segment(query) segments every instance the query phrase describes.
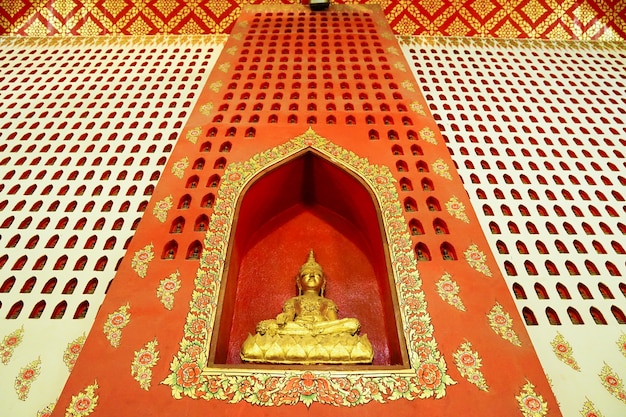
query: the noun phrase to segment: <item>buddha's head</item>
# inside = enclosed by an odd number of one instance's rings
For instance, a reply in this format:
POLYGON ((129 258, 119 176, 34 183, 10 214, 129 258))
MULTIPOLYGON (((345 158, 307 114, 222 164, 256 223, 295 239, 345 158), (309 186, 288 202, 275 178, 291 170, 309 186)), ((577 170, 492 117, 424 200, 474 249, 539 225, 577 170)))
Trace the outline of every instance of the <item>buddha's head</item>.
POLYGON ((323 296, 324 289, 326 284, 326 280, 321 266, 315 260, 313 250, 311 250, 307 262, 300 267, 300 272, 297 278, 297 283, 300 294, 307 291, 314 291, 323 296))

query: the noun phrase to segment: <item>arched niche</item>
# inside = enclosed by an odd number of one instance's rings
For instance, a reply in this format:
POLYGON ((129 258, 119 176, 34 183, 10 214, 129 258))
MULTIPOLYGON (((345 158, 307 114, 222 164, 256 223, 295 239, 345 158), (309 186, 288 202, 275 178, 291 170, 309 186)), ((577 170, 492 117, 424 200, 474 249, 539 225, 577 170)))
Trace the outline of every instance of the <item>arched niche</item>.
POLYGON ((261 320, 273 318, 280 312, 285 301, 296 295, 296 277, 310 250, 314 250, 317 261, 321 264, 327 277, 326 296, 338 304, 340 317, 355 317, 361 322, 361 334, 366 333, 375 350, 374 366, 409 367, 394 293, 380 211, 371 190, 362 179, 329 160, 314 149, 305 149, 271 166, 251 180, 242 192, 237 204, 222 281, 218 313, 216 317, 209 357, 209 366, 243 366, 239 357, 241 346, 249 333, 254 333, 256 324, 261 320))

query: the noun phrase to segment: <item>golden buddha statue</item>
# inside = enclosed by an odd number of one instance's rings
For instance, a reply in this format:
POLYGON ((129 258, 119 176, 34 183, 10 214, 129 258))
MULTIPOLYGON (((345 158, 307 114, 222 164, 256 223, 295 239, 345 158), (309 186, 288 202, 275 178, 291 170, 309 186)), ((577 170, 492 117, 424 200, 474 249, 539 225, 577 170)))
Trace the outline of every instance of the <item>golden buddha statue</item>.
POLYGON ((339 319, 337 313, 338 309, 333 301, 324 297, 326 281, 322 268, 315 260, 312 249, 307 262, 300 268, 300 272, 296 279, 299 295, 288 300, 284 303, 282 312, 275 319, 263 320, 256 327, 257 334, 248 336, 243 344, 240 355, 243 361, 248 362, 287 364, 314 364, 318 363, 335 364, 354 364, 371 363, 373 359, 373 349, 366 335, 359 336, 360 324, 358 320, 353 318, 339 319))

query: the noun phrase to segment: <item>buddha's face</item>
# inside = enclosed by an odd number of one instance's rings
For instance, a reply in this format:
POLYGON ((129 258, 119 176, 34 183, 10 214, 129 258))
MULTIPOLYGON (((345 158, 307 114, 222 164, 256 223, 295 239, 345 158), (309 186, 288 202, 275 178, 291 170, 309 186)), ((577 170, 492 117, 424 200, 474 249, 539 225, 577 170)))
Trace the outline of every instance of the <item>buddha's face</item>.
POLYGON ((316 269, 308 269, 301 272, 300 277, 300 286, 303 291, 312 290, 318 291, 322 288, 324 281, 323 275, 321 271, 316 269))

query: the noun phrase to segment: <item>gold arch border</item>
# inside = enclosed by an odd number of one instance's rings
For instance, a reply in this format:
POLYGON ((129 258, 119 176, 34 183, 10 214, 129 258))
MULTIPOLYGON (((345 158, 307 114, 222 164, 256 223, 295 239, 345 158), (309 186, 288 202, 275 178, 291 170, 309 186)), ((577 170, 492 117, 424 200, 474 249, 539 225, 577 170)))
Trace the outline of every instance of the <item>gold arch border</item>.
POLYGON ((245 162, 229 164, 224 174, 206 236, 190 305, 179 350, 170 366, 171 373, 162 383, 171 386, 173 398, 187 396, 192 398, 215 399, 236 403, 242 401, 265 406, 276 406, 301 402, 308 406, 315 402, 340 406, 356 406, 374 401, 382 403, 403 398, 411 400, 446 396, 446 386, 457 383, 447 374, 447 366, 433 335, 434 329, 428 312, 415 257, 392 174, 386 166, 377 166, 351 152, 336 145, 309 128, 307 132, 283 144, 255 155, 245 162), (271 371, 265 370, 216 368, 206 367, 210 341, 215 320, 222 276, 237 202, 247 184, 270 166, 308 149, 315 150, 343 168, 360 177, 371 189, 379 205, 389 247, 389 253, 408 352, 410 368, 386 371, 369 371, 365 370, 336 372, 308 370, 271 371))

